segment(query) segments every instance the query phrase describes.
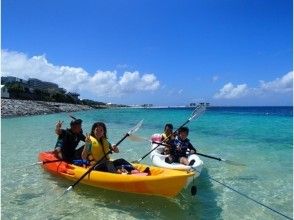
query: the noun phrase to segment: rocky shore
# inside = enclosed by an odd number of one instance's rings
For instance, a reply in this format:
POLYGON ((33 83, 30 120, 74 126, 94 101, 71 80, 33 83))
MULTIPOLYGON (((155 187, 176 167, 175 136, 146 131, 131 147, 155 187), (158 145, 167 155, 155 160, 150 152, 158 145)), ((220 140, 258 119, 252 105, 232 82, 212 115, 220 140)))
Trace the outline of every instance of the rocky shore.
POLYGON ((65 103, 49 102, 39 101, 25 100, 5 99, 1 99, 1 117, 20 116, 37 115, 44 114, 48 114, 62 112, 71 112, 88 110, 93 109, 93 108, 87 105, 82 105, 65 103))

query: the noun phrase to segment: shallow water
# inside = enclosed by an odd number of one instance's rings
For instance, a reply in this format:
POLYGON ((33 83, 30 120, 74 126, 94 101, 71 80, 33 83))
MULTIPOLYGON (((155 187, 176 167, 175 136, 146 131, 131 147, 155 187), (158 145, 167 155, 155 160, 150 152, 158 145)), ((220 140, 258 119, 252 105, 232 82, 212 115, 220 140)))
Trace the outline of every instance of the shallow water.
MULTIPOLYGON (((293 199, 292 129, 292 108, 282 107, 261 107, 257 108, 249 107, 233 108, 209 108, 203 116, 189 124, 191 141, 201 153, 217 156, 246 164, 246 168, 233 166, 226 163, 202 157, 205 167, 199 178, 195 182, 199 191, 195 197, 190 196, 190 188, 184 190, 175 198, 169 199, 151 196, 143 196, 116 192, 79 185, 71 192, 60 198, 60 196, 72 182, 50 175, 37 166, 26 166, 37 161, 37 156, 40 151, 49 150, 55 145, 56 137, 54 130, 56 121, 63 120, 65 125, 69 125, 70 119, 66 113, 39 116, 21 117, 2 119, 1 146, 1 158, 2 174, 1 185, 2 207, 1 219, 161 219, 282 219, 280 216, 239 195, 209 178, 214 178, 289 216, 293 213, 293 199)), ((149 137, 154 133, 161 132, 164 124, 170 121, 176 127, 185 122, 191 113, 193 109, 123 109, 97 110, 74 113, 76 117, 83 119, 83 130, 88 133, 93 122, 98 121, 106 122, 108 128, 109 140, 113 143, 117 142, 126 132, 140 120, 144 118, 144 124, 136 134, 145 137, 149 137)), ((126 140, 120 146, 120 154, 111 156, 115 158, 122 157, 130 161, 141 158, 149 149, 148 143, 126 140)), ((150 158, 146 158, 142 162, 151 164, 150 158)))

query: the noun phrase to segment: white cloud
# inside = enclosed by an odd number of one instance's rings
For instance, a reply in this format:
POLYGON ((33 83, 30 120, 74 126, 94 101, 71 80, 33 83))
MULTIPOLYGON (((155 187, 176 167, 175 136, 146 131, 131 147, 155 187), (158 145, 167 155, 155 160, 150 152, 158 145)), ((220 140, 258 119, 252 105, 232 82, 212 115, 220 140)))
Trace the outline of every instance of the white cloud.
POLYGON ((293 72, 290 72, 288 73, 281 77, 283 78, 278 78, 270 82, 260 81, 260 88, 261 90, 266 92, 267 91, 279 92, 280 93, 292 91, 293 87, 293 72))
POLYGON ((214 98, 221 99, 219 98, 230 99, 239 98, 246 95, 248 91, 248 88, 246 84, 242 84, 235 86, 230 82, 231 83, 228 83, 223 86, 218 93, 214 95, 214 98))
POLYGON ((92 93, 99 97, 105 96, 110 97, 118 97, 127 94, 134 93, 140 91, 154 91, 158 89, 160 85, 160 83, 154 74, 141 74, 137 71, 131 72, 125 72, 119 77, 116 71, 104 71, 98 70, 95 74, 91 74, 79 67, 61 66, 54 65, 48 61, 44 55, 40 56, 34 56, 30 58, 25 53, 6 51, 8 50, 2 50, 2 75, 6 76, 10 75, 25 79, 32 78, 37 78, 41 80, 53 82, 66 89, 69 91, 75 91, 81 93, 87 91, 92 93))
POLYGON ((183 93, 183 89, 180 89, 178 92, 179 96, 180 95, 183 93))
POLYGON ((282 93, 291 92, 293 89, 293 72, 289 72, 280 78, 278 78, 272 81, 267 82, 263 81, 260 81, 260 83, 259 87, 255 88, 249 88, 246 84, 242 84, 235 86, 231 83, 228 83, 223 86, 214 96, 214 98, 219 99, 231 99, 238 98, 246 96, 254 95, 263 96, 268 95, 274 93, 282 93))

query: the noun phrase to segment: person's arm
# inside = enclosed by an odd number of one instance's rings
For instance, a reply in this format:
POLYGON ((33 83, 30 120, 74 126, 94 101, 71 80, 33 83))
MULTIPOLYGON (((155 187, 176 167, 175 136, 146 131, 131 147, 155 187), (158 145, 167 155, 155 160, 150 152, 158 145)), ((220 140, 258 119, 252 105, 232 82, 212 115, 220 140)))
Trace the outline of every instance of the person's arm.
POLYGON ((81 155, 82 159, 86 160, 89 158, 87 158, 89 153, 91 152, 92 143, 89 135, 86 134, 85 141, 85 145, 81 155))
POLYGON ((119 150, 117 146, 116 145, 112 145, 109 143, 110 150, 111 150, 116 153, 119 153, 119 150))
POLYGON ((189 141, 188 149, 189 148, 190 149, 190 153, 193 154, 197 152, 197 151, 189 141))
POLYGON ((88 153, 87 146, 85 145, 83 150, 81 156, 83 160, 87 160, 88 153))
POLYGON ((61 148, 62 150, 64 143, 64 135, 60 134, 58 137, 57 141, 55 145, 54 153, 61 159, 63 159, 61 148))
POLYGON ((62 127, 63 121, 58 121, 55 128, 55 132, 57 135, 61 135, 62 133, 62 127))

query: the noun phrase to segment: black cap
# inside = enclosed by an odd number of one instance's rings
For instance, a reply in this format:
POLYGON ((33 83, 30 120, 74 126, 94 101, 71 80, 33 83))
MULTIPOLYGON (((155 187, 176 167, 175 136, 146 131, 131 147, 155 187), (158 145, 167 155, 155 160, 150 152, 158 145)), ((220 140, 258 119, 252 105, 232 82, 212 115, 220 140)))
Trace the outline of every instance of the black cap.
POLYGON ((173 125, 170 123, 169 123, 165 125, 165 130, 168 126, 168 128, 173 129, 173 125))
POLYGON ((76 125, 81 125, 82 124, 82 120, 80 119, 74 119, 76 120, 72 120, 70 123, 71 126, 76 125))
POLYGON ((189 134, 189 128, 187 127, 181 127, 178 131, 179 133, 183 132, 187 132, 185 133, 189 134))

